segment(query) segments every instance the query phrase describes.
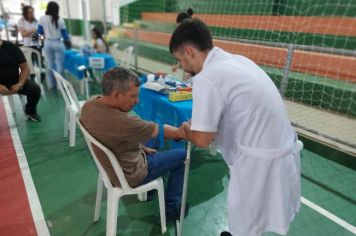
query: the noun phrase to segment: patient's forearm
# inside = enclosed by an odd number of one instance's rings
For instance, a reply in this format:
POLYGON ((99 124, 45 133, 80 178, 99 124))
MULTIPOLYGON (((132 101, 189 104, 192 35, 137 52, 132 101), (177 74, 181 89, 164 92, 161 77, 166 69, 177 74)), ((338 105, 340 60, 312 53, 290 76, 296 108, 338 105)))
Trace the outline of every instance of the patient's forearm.
POLYGON ((164 134, 165 138, 174 139, 180 139, 179 135, 178 134, 178 128, 173 126, 167 125, 168 124, 164 125, 164 134))

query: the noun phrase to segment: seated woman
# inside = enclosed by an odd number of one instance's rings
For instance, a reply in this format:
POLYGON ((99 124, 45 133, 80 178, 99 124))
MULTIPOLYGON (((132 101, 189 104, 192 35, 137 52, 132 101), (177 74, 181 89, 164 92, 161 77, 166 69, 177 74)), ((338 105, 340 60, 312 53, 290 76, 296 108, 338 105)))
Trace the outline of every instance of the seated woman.
POLYGON ((109 53, 109 48, 105 40, 102 35, 101 31, 98 29, 94 27, 91 32, 92 32, 92 38, 94 41, 94 43, 93 48, 99 53, 109 53))

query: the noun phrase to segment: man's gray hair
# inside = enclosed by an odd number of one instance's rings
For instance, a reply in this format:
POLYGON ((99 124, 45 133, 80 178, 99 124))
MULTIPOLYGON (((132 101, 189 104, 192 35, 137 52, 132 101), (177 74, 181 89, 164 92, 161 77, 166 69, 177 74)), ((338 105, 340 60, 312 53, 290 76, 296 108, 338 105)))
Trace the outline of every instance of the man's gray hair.
POLYGON ((130 83, 133 83, 137 88, 140 84, 140 81, 136 73, 135 73, 130 70, 120 67, 116 67, 106 72, 103 77, 102 85, 103 95, 108 96, 110 96, 114 91, 118 91, 123 93, 127 92, 130 88, 130 83))

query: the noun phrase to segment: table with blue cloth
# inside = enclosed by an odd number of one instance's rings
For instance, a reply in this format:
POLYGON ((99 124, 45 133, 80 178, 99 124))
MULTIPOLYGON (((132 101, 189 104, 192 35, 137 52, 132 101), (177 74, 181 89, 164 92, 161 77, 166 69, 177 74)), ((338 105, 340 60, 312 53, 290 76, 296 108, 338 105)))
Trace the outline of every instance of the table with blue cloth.
POLYGON ((79 51, 71 50, 66 50, 65 52, 64 69, 65 70, 75 77, 80 80, 84 77, 84 71, 81 71, 77 68, 82 65, 83 65, 89 68, 89 58, 91 57, 100 58, 104 58, 104 66, 103 71, 106 71, 112 68, 117 66, 117 64, 115 60, 112 56, 108 54, 96 53, 89 55, 91 56, 86 56, 82 55, 79 51))
MULTIPOLYGON (((143 119, 163 124, 167 124, 178 127, 185 121, 190 120, 192 115, 192 100, 173 102, 168 99, 168 95, 164 94, 145 88, 142 85, 140 88, 139 98, 140 102, 134 107, 134 111, 143 119)), ((173 148, 182 147, 185 143, 172 141, 170 146, 173 148)))

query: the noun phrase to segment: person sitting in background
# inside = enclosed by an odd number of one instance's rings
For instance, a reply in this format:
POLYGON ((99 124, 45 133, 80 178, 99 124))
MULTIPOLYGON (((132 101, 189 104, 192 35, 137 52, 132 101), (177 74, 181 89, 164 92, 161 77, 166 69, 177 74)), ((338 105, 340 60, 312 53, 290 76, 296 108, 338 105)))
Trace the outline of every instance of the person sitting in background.
POLYGON ((97 51, 95 52, 102 53, 109 53, 109 48, 100 30, 94 27, 91 31, 92 38, 94 41, 94 43, 93 48, 97 51))
POLYGON ((16 46, 10 42, 4 41, 0 39, 0 95, 8 95, 19 94, 27 96, 27 103, 25 107, 25 113, 28 120, 35 121, 41 121, 41 117, 37 114, 37 105, 39 101, 41 94, 41 90, 39 86, 33 81, 28 79, 29 71, 29 67, 23 54, 21 50, 16 46))
MULTIPOLYGON (((93 47, 97 53, 109 53, 109 48, 100 30, 95 27, 91 30, 91 34, 92 38, 94 41, 93 47)), ((98 81, 99 80, 95 77, 94 72, 92 68, 88 68, 88 72, 91 79, 98 81)))
POLYGON ((62 74, 63 72, 64 54, 65 48, 64 43, 68 49, 71 47, 69 38, 63 19, 59 17, 59 7, 58 3, 54 2, 49 2, 46 10, 45 15, 40 18, 37 32, 41 35, 45 36, 44 47, 44 54, 48 64, 47 73, 47 85, 49 89, 56 89, 57 85, 52 70, 53 69, 62 74), (64 41, 62 43, 62 37, 64 41))
MULTIPOLYGON (((149 182, 170 172, 165 194, 166 208, 166 215, 167 221, 178 219, 180 214, 181 199, 184 175, 184 162, 186 155, 185 149, 176 149, 162 152, 158 152, 151 148, 156 148, 163 142, 163 138, 178 139, 185 138, 178 134, 178 128, 167 125, 159 125, 153 122, 145 121, 135 116, 127 114, 138 102, 139 86, 140 82, 138 76, 129 70, 124 68, 119 67, 106 72, 102 82, 103 96, 97 96, 86 102, 83 107, 81 112, 80 121, 90 134, 114 153, 121 167, 130 186, 135 187, 149 182), (150 141, 149 148, 142 144, 150 141)), ((93 148, 101 164, 107 173, 114 187, 120 185, 119 181, 108 159, 103 152, 96 148, 93 148)))

